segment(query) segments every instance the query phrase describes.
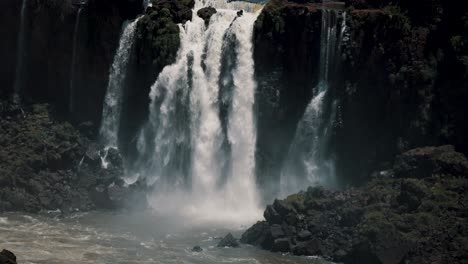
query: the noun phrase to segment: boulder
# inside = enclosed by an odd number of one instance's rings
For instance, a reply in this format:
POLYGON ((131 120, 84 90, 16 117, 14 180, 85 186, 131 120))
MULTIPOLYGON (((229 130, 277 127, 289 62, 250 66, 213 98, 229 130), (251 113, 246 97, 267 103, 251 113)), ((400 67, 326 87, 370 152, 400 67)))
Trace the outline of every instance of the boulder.
POLYGON ((275 224, 270 227, 270 229, 271 235, 273 239, 280 238, 284 237, 285 235, 284 231, 283 230, 281 225, 275 224))
POLYGON ((235 239, 231 233, 229 233, 218 243, 217 247, 239 247, 239 242, 235 239))
POLYGON ((297 240, 300 241, 306 241, 311 238, 312 234, 310 231, 306 230, 302 230, 298 233, 297 238, 297 240))
POLYGON ((271 224, 281 224, 282 222, 282 218, 274 208, 273 206, 269 205, 266 208, 265 212, 264 210, 264 218, 271 224))
POLYGON ((0 264, 15 264, 17 263, 16 258, 16 256, 10 251, 3 249, 0 253, 0 264))
POLYGON ((319 240, 315 239, 307 241, 297 243, 297 244, 293 249, 293 253, 296 255, 303 256, 301 255, 308 256, 314 256, 323 255, 324 252, 322 244, 319 240))
POLYGON ((217 13, 216 9, 210 6, 209 7, 205 7, 198 10, 197 15, 205 21, 205 25, 208 26, 211 18, 212 16, 213 15, 217 13))
POLYGON ((289 239, 287 238, 279 238, 274 240, 272 250, 274 252, 289 252, 290 250, 290 246, 289 239))
POLYGON ((286 216, 291 213, 296 213, 296 211, 292 204, 285 200, 275 200, 273 204, 273 207, 277 213, 283 217, 286 216))
POLYGON ((198 246, 194 246, 192 249, 192 252, 202 252, 203 250, 200 246, 196 245, 198 246))
POLYGON ((273 240, 269 223, 265 221, 259 221, 247 230, 242 234, 241 241, 242 243, 251 244, 269 250, 271 249, 273 244, 273 240))

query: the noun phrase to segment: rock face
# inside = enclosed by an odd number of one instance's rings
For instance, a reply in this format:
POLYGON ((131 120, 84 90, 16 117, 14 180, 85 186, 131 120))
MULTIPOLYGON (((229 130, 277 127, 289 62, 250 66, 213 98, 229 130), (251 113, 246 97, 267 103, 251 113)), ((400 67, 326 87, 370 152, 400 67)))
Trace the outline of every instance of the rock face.
POLYGON ((15 264, 17 263, 16 258, 16 256, 11 252, 7 250, 3 249, 0 253, 0 264, 15 264))
POLYGON ((315 5, 309 3, 301 5, 291 1, 279 0, 271 0, 265 7, 255 23, 254 34, 254 49, 255 71, 257 83, 256 103, 258 107, 257 126, 257 167, 260 185, 269 190, 275 190, 278 181, 281 165, 295 132, 296 126, 312 96, 312 88, 317 81, 318 75, 318 70, 314 70, 319 63, 320 51, 320 32, 321 10, 315 5))
MULTIPOLYGON (((331 77, 330 90, 337 104, 336 119, 332 123, 330 148, 335 161, 339 182, 344 185, 367 181, 372 171, 389 165, 394 156, 412 148, 429 145, 453 144, 457 150, 468 154, 468 145, 463 135, 468 134, 468 123, 463 120, 466 112, 465 102, 468 98, 468 65, 466 43, 468 43, 466 16, 468 5, 466 1, 454 3, 435 0, 405 1, 370 0, 347 0, 347 31, 341 47, 341 60, 336 75, 331 77)), ((260 185, 273 190, 279 176, 280 169, 299 120, 312 96, 312 89, 317 83, 320 43, 321 9, 311 1, 271 0, 265 7, 255 25, 255 60, 256 64, 258 119, 257 164, 260 185)))
POLYGON ((61 122, 52 117, 47 105, 33 105, 22 109, 1 101, 0 141, 0 158, 2 166, 0 166, 0 211, 15 211, 38 212, 42 210, 55 210, 59 209, 64 213, 68 212, 88 210, 96 208, 120 208, 128 196, 119 200, 112 200, 109 194, 109 188, 116 186, 124 187, 124 183, 119 179, 123 174, 122 160, 119 153, 114 151, 109 151, 107 155, 108 164, 107 168, 103 168, 101 158, 103 150, 83 136, 67 122, 61 122))
MULTIPOLYGON (((88 121, 93 123, 95 132, 101 118, 102 104, 108 79, 108 73, 119 39, 121 26, 126 19, 135 18, 137 14, 142 13, 142 1, 120 0, 89 0, 83 8, 80 19, 80 25, 78 29, 76 63, 75 86, 78 90, 75 100, 76 111, 68 116, 71 61, 73 45, 73 35, 78 8, 77 1, 38 0, 27 2, 24 63, 25 73, 23 95, 23 102, 48 102, 77 123, 88 121)), ((0 14, 2 25, 2 43, 0 47, 0 56, 4 59, 1 67, 1 81, 0 96, 4 99, 12 93, 15 77, 16 55, 20 18, 20 13, 22 1, 14 0, 5 0, 0 3, 0 14)))
POLYGON ((338 174, 355 176, 346 178, 352 181, 367 179, 368 171, 383 166, 392 160, 394 156, 409 149, 421 146, 450 144, 463 153, 468 154, 468 145, 461 135, 467 135, 468 125, 463 119, 467 109, 462 102, 468 99, 467 85, 468 79, 467 49, 460 49, 460 45, 468 40, 468 28, 464 18, 468 10, 467 2, 450 3, 436 0, 422 1, 402 1, 360 0, 346 2, 352 8, 348 13, 349 41, 344 43, 342 54, 343 61, 336 88, 339 102, 339 123, 336 130, 335 145, 338 174))
POLYGON ((464 155, 456 152, 449 146, 429 147, 411 150, 398 157, 393 168, 396 177, 382 177, 375 179, 363 187, 337 191, 330 191, 317 187, 290 196, 284 200, 277 200, 265 210, 264 216, 267 221, 260 221, 249 229, 242 235, 241 242, 251 244, 272 251, 289 252, 296 255, 319 255, 334 261, 365 264, 383 263, 387 264, 436 262, 441 263, 462 263, 467 260, 468 214, 466 207, 468 200, 465 193, 468 184, 468 169, 467 160, 464 155))

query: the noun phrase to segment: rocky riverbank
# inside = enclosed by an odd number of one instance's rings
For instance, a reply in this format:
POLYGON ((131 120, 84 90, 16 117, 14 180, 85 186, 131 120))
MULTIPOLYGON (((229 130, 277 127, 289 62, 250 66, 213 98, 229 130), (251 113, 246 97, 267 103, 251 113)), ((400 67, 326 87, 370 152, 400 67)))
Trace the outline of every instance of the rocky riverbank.
POLYGON ((98 208, 108 208, 113 209, 125 206, 126 201, 133 199, 137 196, 133 191, 137 186, 128 186, 119 178, 123 176, 123 169, 122 160, 119 153, 114 150, 108 150, 106 158, 108 165, 104 169, 101 158, 105 154, 103 149, 84 136, 89 128, 84 124, 80 125, 83 131, 79 131, 67 122, 55 118, 53 112, 47 104, 37 104, 26 106, 21 106, 5 101, 0 101, 0 187, 0 211, 23 211, 36 213, 42 211, 54 211, 59 210, 64 213, 78 211, 85 211, 98 208))
POLYGON ((454 151, 452 146, 418 148, 408 151, 397 157, 392 169, 375 174, 374 179, 363 187, 346 189, 341 191, 332 191, 317 187, 292 195, 283 200, 275 200, 264 212, 265 221, 260 221, 245 232, 242 237, 241 242, 258 246, 264 249, 279 252, 288 252, 295 255, 318 255, 334 261, 349 263, 372 264, 383 263, 387 264, 412 263, 467 263, 468 255, 468 215, 466 190, 468 186, 468 161, 464 155, 454 151))

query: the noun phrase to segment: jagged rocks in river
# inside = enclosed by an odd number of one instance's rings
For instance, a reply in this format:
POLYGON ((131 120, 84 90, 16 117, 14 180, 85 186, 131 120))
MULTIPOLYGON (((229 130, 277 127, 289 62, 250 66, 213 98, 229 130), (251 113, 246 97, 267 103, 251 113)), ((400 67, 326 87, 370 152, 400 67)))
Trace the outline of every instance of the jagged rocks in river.
POLYGON ((57 121, 51 116, 48 106, 39 104, 29 106, 25 106, 21 109, 9 106, 8 102, 2 102, 0 126, 0 159, 2 163, 0 170, 0 211, 19 211, 34 212, 55 210, 59 209, 63 212, 84 211, 96 208, 119 208, 122 200, 112 200, 107 189, 114 186, 125 186, 120 178, 123 174, 122 160, 118 152, 112 151, 108 153, 109 166, 104 169, 101 163, 101 148, 82 136, 70 123, 57 121))
POLYGON ((467 219, 468 215, 466 190, 468 186, 468 162, 462 154, 455 152, 451 146, 421 148, 408 151, 397 158, 393 170, 398 177, 382 176, 359 188, 351 188, 341 191, 331 191, 316 187, 290 196, 284 200, 275 200, 273 204, 268 206, 264 214, 266 221, 260 221, 250 228, 242 235, 241 242, 255 245, 268 250, 292 253, 296 255, 320 255, 335 261, 364 264, 385 263, 391 264, 408 263, 464 263, 468 258, 468 228, 467 219))
POLYGON ((199 246, 195 246, 192 248, 192 252, 201 252, 204 250, 199 246))
POLYGON ((229 233, 218 243, 217 247, 239 247, 239 243, 237 239, 230 233, 229 233))
POLYGON ((0 264, 15 264, 17 263, 16 258, 16 256, 10 251, 3 249, 0 253, 0 264))

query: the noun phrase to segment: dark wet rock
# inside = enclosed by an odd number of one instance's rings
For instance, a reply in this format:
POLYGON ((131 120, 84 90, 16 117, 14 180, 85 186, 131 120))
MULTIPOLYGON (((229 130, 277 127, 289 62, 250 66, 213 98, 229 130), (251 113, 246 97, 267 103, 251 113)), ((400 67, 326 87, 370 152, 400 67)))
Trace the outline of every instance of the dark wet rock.
POLYGON ((237 239, 233 237, 234 236, 230 233, 229 233, 218 243, 217 247, 239 247, 239 243, 237 239))
POLYGON ((16 258, 16 256, 11 252, 7 250, 3 249, 0 253, 0 264, 15 264, 17 263, 16 258))
POLYGON ((397 157, 394 172, 397 177, 407 177, 422 178, 431 177, 435 174, 444 175, 455 175, 468 177, 468 162, 466 158, 463 154, 456 152, 453 146, 442 146, 440 147, 427 147, 415 149, 404 153, 397 157))
POLYGON ((270 249, 274 252, 289 252, 290 250, 290 246, 289 239, 287 238, 276 238, 278 239, 274 239, 272 249, 270 249))
POLYGON ((270 228, 270 232, 273 239, 280 238, 284 237, 285 235, 284 230, 283 232, 282 226, 277 224, 272 224, 270 228))
POLYGON ((192 249, 192 252, 202 252, 203 250, 200 246, 196 245, 198 246, 194 246, 192 249))
POLYGON ((205 21, 205 25, 208 26, 211 18, 212 16, 213 15, 217 13, 216 9, 210 6, 211 7, 205 7, 198 10, 197 15, 205 21))
POLYGON ((451 147, 427 147, 408 151, 397 159, 392 170, 399 171, 399 177, 379 177, 358 188, 350 188, 339 191, 331 191, 318 187, 314 187, 290 196, 283 200, 276 200, 264 210, 266 221, 259 222, 247 230, 242 236, 241 242, 251 244, 269 250, 309 256, 319 255, 337 262, 352 263, 388 263, 392 264, 409 263, 425 263, 429 259, 437 260, 443 263, 459 263, 468 257, 465 244, 468 232, 466 203, 468 199, 465 193, 468 186, 468 181, 460 164, 465 164, 466 160, 463 154, 455 153, 451 147), (420 177, 419 166, 424 166, 424 177, 420 177))
POLYGON ((240 241, 243 243, 255 245, 268 250, 272 248, 273 241, 270 226, 267 222, 263 221, 259 221, 245 232, 242 236, 240 241))
MULTIPOLYGON (((0 211, 21 211, 34 212, 59 210, 64 213, 76 211, 85 211, 97 208, 120 208, 125 203, 130 195, 125 195, 118 199, 111 199, 108 188, 115 185, 124 186, 120 178, 123 174, 123 166, 122 159, 117 150, 107 150, 107 168, 102 167, 101 155, 104 151, 102 147, 91 142, 88 138, 84 137, 69 123, 57 121, 50 113, 47 105, 24 105, 24 115, 16 115, 14 111, 5 110, 0 113, 3 117, 0 122, 0 159, 3 163, 0 167, 0 182, 2 187, 0 191, 0 211)), ((132 190, 141 189, 144 194, 144 188, 130 186, 132 190)))
POLYGON ((282 219, 281 218, 281 217, 276 211, 273 206, 269 205, 268 205, 264 213, 264 218, 270 223, 281 224, 282 219))
POLYGON ((293 248, 292 250, 295 255, 304 256, 314 256, 323 255, 324 253, 322 243, 317 239, 313 239, 311 240, 302 242, 298 242, 293 248))
POLYGON ((299 232, 297 236, 297 240, 300 241, 306 241, 311 238, 312 234, 310 231, 306 230, 303 230, 299 232))

